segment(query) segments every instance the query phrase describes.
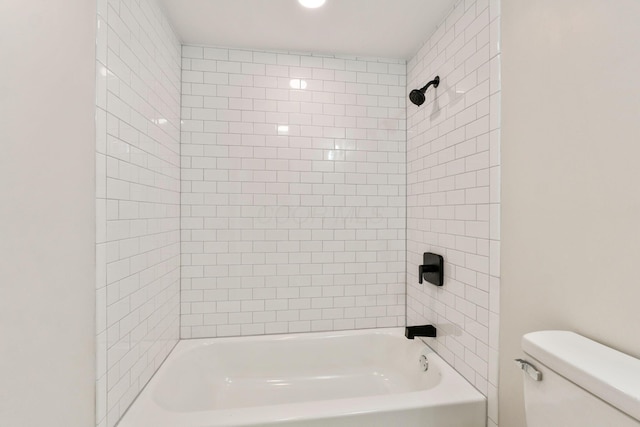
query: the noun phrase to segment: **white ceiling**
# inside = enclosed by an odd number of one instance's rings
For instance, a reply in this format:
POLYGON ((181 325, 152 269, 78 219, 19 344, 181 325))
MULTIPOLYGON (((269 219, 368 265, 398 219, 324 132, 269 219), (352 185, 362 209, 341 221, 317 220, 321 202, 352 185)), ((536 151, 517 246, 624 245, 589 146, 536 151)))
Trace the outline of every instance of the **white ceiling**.
POLYGON ((357 55, 409 59, 419 48, 453 6, 456 0, 328 0, 324 6, 318 9, 305 9, 295 0, 161 0, 172 24, 183 43, 243 48, 357 55))

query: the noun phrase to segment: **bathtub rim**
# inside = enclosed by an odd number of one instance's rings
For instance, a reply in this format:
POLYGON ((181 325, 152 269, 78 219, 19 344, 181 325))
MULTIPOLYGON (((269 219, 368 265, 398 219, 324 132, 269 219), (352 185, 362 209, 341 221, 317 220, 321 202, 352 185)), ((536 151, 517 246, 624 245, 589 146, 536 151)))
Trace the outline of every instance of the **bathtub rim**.
POLYGON ((189 412, 175 412, 166 409, 156 402, 153 396, 153 389, 171 366, 171 362, 185 353, 204 345, 211 345, 244 341, 255 342, 273 342, 306 339, 366 335, 388 335, 404 338, 404 327, 393 327, 336 331, 332 331, 208 338, 181 339, 132 404, 124 414, 117 427, 166 427, 178 425, 182 427, 235 427, 265 425, 273 423, 323 419, 329 411, 330 418, 385 412, 406 411, 433 408, 440 406, 471 404, 482 405, 485 415, 487 398, 441 357, 422 339, 414 341, 422 345, 431 365, 439 369, 443 377, 441 384, 432 389, 385 395, 346 398, 242 408, 210 410, 189 412), (238 412, 242 412, 242 416, 237 418, 238 412))

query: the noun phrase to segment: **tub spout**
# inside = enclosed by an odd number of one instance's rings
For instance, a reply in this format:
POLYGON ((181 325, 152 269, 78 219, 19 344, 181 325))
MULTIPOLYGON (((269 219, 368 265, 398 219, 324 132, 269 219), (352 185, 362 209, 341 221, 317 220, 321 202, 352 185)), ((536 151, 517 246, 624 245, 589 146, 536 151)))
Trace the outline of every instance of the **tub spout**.
POLYGON ((411 326, 405 328, 405 334, 406 338, 410 339, 414 339, 414 337, 436 337, 437 333, 436 328, 432 325, 424 325, 420 326, 411 326))

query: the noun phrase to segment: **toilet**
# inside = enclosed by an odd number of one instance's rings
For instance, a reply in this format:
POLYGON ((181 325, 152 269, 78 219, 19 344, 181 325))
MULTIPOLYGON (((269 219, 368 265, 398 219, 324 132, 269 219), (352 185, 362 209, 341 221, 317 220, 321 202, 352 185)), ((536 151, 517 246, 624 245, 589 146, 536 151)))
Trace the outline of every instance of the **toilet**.
POLYGON ((526 359, 516 359, 516 362, 523 371, 524 379, 524 393, 527 427, 640 427, 640 360, 598 343, 575 333, 567 331, 540 331, 523 335, 522 348, 526 355, 526 359))

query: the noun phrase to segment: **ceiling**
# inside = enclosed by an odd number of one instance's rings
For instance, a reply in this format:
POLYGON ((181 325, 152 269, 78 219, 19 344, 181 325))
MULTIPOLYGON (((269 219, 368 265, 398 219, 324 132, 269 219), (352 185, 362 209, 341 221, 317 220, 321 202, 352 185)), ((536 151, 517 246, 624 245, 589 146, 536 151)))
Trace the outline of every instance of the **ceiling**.
POLYGON ((436 28, 457 0, 327 0, 323 7, 316 9, 305 9, 295 0, 161 0, 175 30, 184 44, 193 44, 271 50, 279 50, 409 59, 436 28))

